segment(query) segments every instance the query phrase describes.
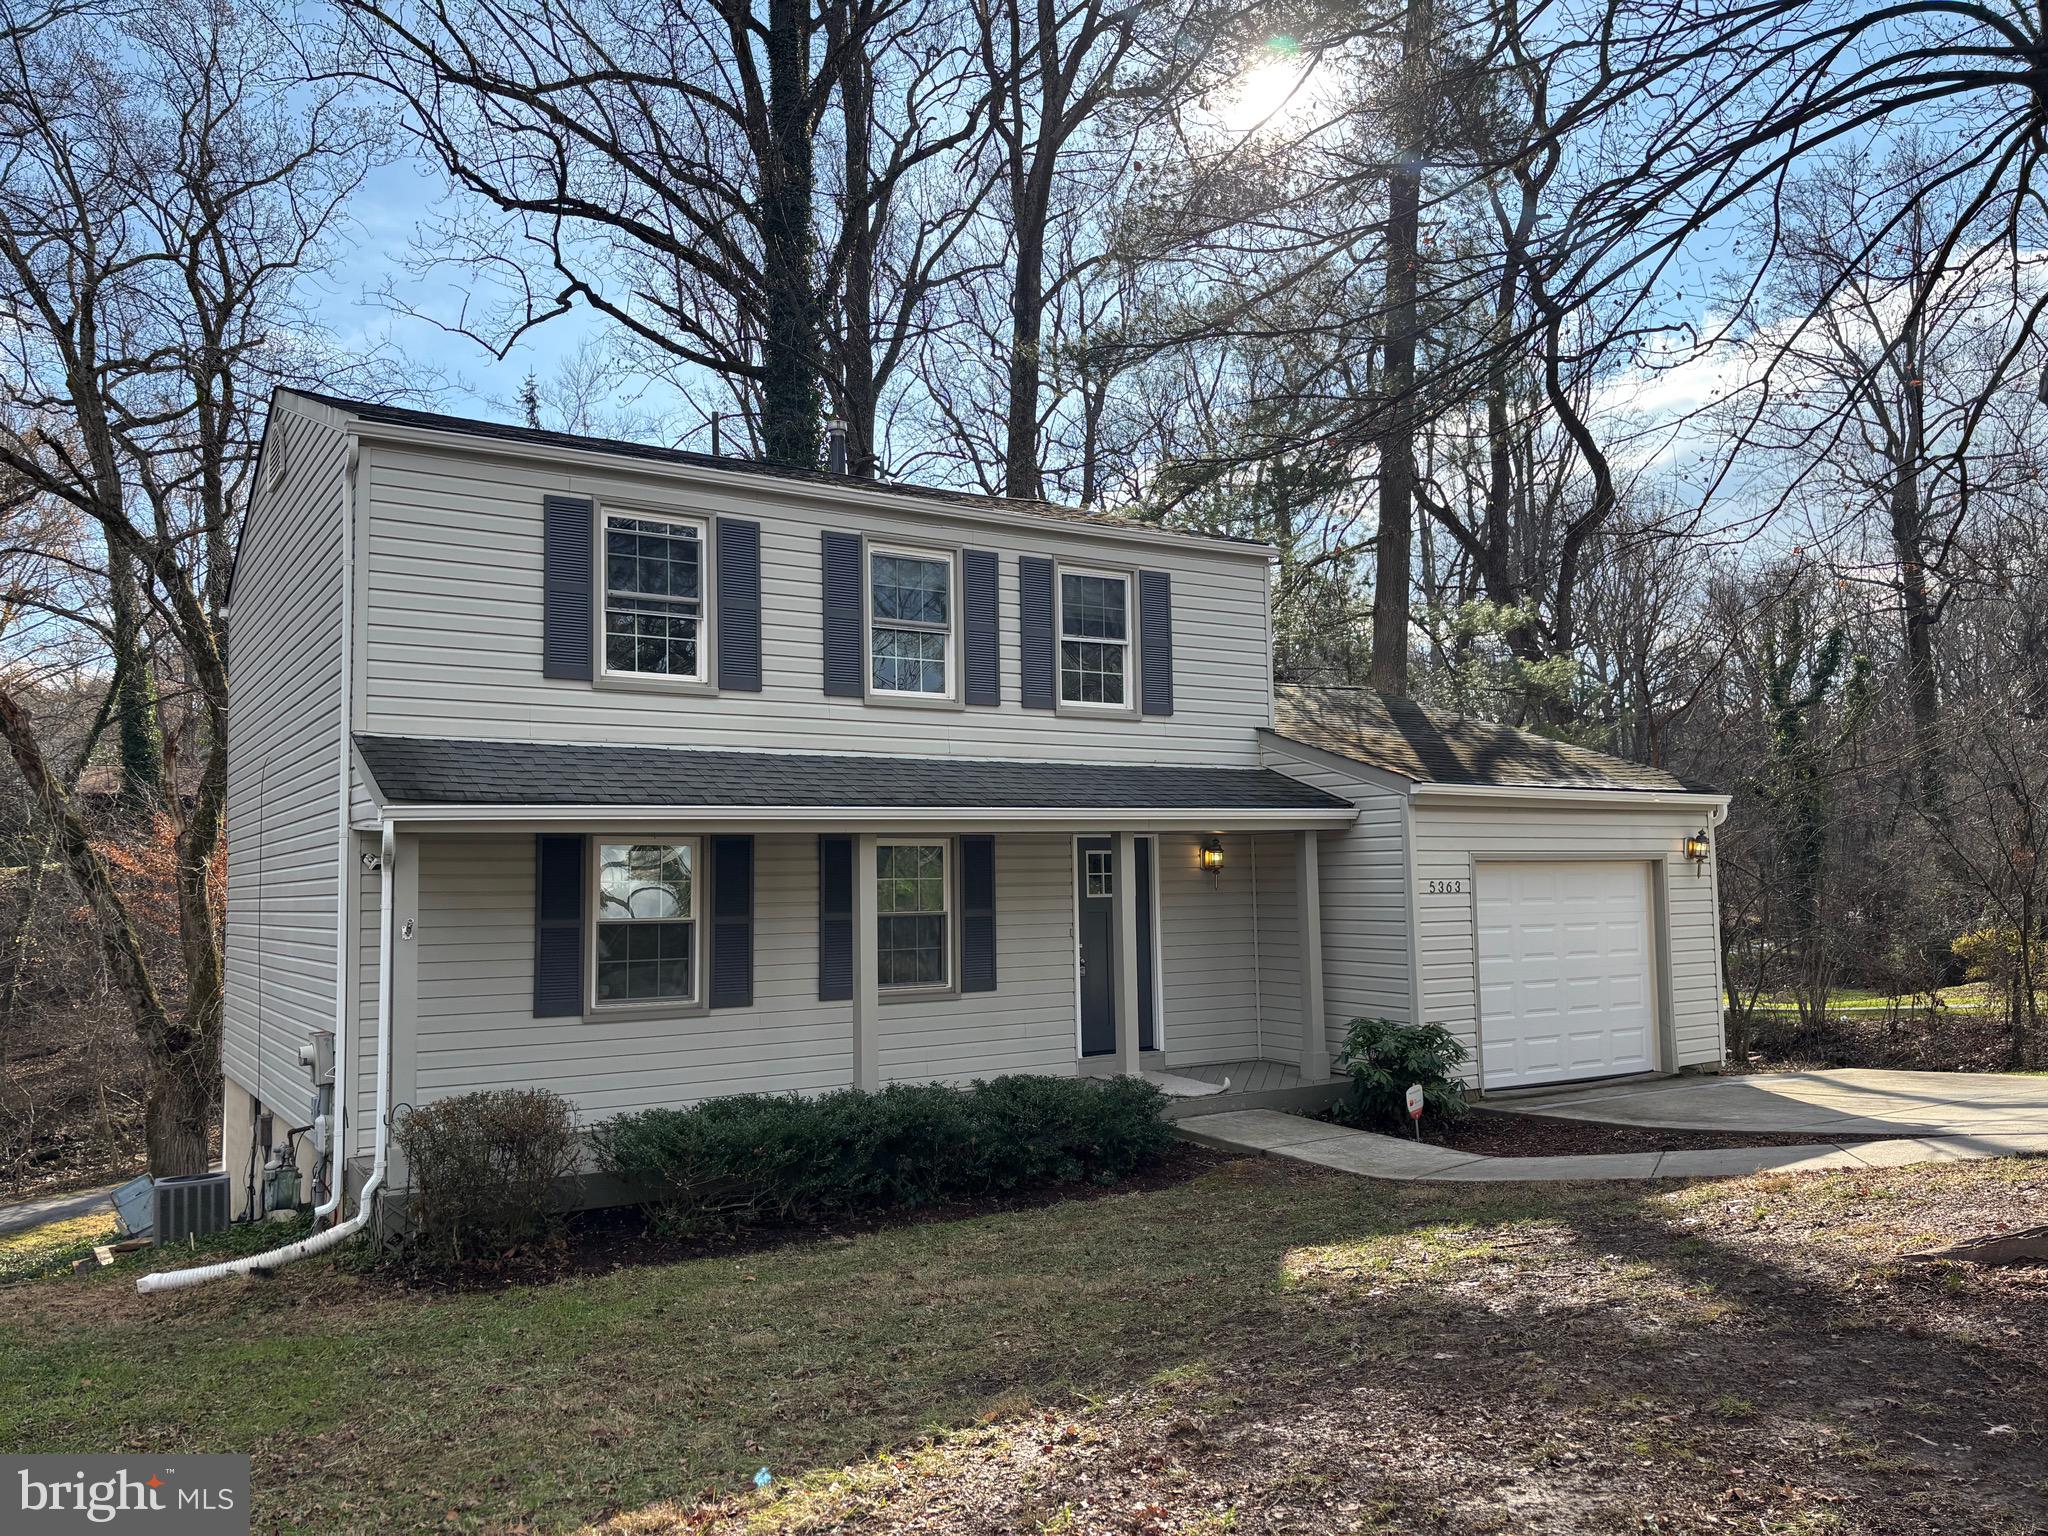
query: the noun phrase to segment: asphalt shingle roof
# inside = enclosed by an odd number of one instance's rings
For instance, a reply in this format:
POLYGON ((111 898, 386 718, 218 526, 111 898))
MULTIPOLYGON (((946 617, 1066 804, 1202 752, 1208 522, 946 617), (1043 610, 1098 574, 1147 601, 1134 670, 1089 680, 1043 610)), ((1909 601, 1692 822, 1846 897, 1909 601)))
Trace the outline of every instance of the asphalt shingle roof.
POLYGON ((421 805, 711 807, 991 810, 1036 809, 1220 811, 1349 809, 1346 802, 1274 770, 1138 764, 1054 763, 857 755, 796 754, 584 744, 434 739, 359 734, 355 743, 384 797, 392 803, 421 805))
POLYGON ((1023 515, 1105 527, 1141 535, 1163 533, 1239 546, 1261 547, 1263 540, 1204 530, 1178 528, 1168 530, 1116 513, 1092 511, 1039 500, 1021 499, 894 481, 876 481, 731 456, 715 455, 645 443, 560 432, 351 399, 295 387, 289 392, 371 422, 505 441, 522 442, 820 485, 836 486, 985 509, 1010 510, 1023 515))
POLYGON ((1688 782, 1668 771, 1554 740, 1523 729, 1430 708, 1364 688, 1283 685, 1277 690, 1275 734, 1425 784, 1696 793, 1713 793, 1708 786, 1688 782))

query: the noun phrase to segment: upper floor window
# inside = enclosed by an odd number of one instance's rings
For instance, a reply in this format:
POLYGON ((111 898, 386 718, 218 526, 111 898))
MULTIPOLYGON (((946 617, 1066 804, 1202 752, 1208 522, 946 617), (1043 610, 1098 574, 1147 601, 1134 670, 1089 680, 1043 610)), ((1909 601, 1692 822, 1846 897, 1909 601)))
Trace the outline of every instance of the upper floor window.
POLYGON ((1125 574, 1063 569, 1059 580, 1060 702, 1088 707, 1127 708, 1129 701, 1130 622, 1129 579, 1125 574))
POLYGON ((607 673, 653 675, 688 681, 703 680, 702 639, 705 527, 693 520, 637 512, 606 514, 604 522, 604 668, 607 673))
POLYGON ((877 846, 877 982, 882 987, 944 987, 948 981, 950 944, 948 842, 884 843, 877 846))
POLYGON ((952 693, 953 619, 952 586, 953 561, 949 556, 875 547, 870 550, 868 584, 869 609, 870 691, 877 694, 948 698, 952 693))
POLYGON ((696 993, 694 871, 697 845, 694 839, 629 843, 598 842, 594 914, 594 1001, 599 1006, 691 1002, 696 993))

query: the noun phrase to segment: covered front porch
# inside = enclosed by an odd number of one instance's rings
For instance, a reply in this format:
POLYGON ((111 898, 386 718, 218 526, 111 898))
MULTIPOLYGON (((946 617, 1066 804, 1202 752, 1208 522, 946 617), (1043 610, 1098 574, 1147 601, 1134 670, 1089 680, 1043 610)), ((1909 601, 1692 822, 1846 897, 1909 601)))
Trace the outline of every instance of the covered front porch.
MULTIPOLYGON (((1324 1010, 1318 833, 1355 813, 1311 788, 1266 771, 842 758, 483 743, 392 743, 387 737, 363 752, 396 845, 392 1094, 410 1104, 481 1088, 540 1086, 566 1095, 586 1119, 746 1092, 817 1092, 1006 1075, 1119 1072, 1152 1077, 1181 1109, 1309 1095, 1329 1079, 1330 1031, 1324 1010), (640 916, 667 927, 643 965, 630 924, 640 916), (607 881, 623 867, 648 890, 619 908, 607 881)), ((355 920, 367 969, 377 953, 376 881, 364 879, 355 920)), ((364 1076, 373 1026, 354 1032, 364 1076)))

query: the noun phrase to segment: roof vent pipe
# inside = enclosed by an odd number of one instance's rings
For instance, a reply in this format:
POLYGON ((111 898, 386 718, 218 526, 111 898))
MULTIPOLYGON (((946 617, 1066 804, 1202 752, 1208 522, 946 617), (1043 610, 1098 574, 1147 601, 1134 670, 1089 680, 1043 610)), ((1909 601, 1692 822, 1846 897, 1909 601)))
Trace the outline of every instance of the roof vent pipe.
POLYGON ((844 420, 835 417, 826 419, 825 428, 827 449, 826 456, 826 466, 831 473, 838 475, 846 475, 848 464, 847 426, 844 420))

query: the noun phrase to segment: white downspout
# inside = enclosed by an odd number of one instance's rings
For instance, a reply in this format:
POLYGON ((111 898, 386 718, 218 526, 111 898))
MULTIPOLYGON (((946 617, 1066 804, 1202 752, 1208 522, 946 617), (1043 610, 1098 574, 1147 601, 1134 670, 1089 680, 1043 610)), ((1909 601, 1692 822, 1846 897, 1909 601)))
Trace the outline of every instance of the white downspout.
POLYGON ((338 1212, 345 1193, 340 1159, 335 1152, 348 1135, 347 1086, 354 1075, 349 1039, 351 989, 346 978, 353 962, 351 925, 345 917, 354 907, 349 893, 356 878, 352 818, 352 641, 355 593, 354 550, 354 493, 361 443, 352 436, 348 439, 342 489, 342 622, 340 656, 340 700, 338 730, 338 789, 336 945, 334 1055, 336 1077, 328 1139, 329 1189, 326 1198, 312 1211, 316 1224, 338 1212))
MULTIPOLYGON (((270 1271, 340 1245, 367 1225, 386 1172, 388 1132, 388 1092, 394 987, 392 956, 394 875, 396 840, 395 826, 388 818, 381 825, 380 924, 378 959, 378 1034, 376 1064, 376 1113, 374 1122, 372 1169, 359 1195, 356 1215, 307 1238, 276 1250, 209 1265, 143 1275, 136 1282, 139 1295, 184 1288, 231 1275, 270 1271)), ((335 1155, 337 1200, 345 1182, 339 1150, 335 1155)))

